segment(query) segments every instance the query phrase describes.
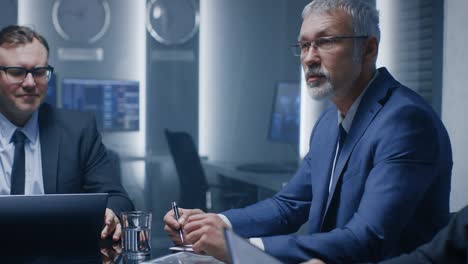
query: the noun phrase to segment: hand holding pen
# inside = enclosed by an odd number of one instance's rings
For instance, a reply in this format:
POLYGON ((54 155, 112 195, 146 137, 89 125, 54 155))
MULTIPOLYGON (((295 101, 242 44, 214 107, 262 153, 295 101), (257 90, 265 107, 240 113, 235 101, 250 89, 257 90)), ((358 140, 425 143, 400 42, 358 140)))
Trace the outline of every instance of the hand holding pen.
MULTIPOLYGON (((173 213, 176 220, 179 221, 180 215, 179 217, 179 212, 178 207, 176 202, 175 201, 171 203, 173 213)), ((184 239, 182 227, 181 225, 180 228, 177 230, 179 234, 181 242, 184 243, 184 239)))

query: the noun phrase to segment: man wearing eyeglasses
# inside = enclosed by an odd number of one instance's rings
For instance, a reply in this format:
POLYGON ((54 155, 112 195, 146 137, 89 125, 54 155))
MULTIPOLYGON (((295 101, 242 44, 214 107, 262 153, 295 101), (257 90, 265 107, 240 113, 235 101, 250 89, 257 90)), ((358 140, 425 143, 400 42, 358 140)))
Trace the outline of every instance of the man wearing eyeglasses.
POLYGON ((43 102, 46 94, 48 81, 54 69, 48 63, 49 46, 46 40, 36 32, 27 27, 17 26, 7 26, 0 31, 0 195, 35 195, 55 193, 110 193, 104 218, 105 225, 100 238, 112 237, 115 241, 121 237, 121 227, 117 215, 122 211, 132 210, 133 206, 121 185, 112 179, 116 173, 107 156, 107 152, 96 129, 94 117, 87 114, 69 111, 58 110, 43 102))
POLYGON ((301 60, 309 93, 314 100, 329 99, 335 104, 323 114, 316 123, 310 139, 310 148, 299 169, 287 185, 273 197, 242 209, 229 210, 220 214, 206 214, 196 209, 180 209, 180 221, 175 221, 172 213, 168 212, 165 217, 165 230, 175 242, 180 243, 176 232, 182 225, 186 243, 191 244, 196 252, 204 252, 223 260, 228 259, 221 229, 230 228, 262 249, 286 263, 296 263, 312 259, 310 263, 348 263, 377 261, 408 252, 427 241, 449 220, 449 198, 452 162, 450 142, 445 128, 437 115, 421 97, 395 80, 385 68, 375 69, 380 35, 378 11, 357 0, 314 0, 304 8, 302 25, 297 43, 293 45, 293 51, 301 60), (308 233, 298 235, 292 234, 307 221, 308 233))

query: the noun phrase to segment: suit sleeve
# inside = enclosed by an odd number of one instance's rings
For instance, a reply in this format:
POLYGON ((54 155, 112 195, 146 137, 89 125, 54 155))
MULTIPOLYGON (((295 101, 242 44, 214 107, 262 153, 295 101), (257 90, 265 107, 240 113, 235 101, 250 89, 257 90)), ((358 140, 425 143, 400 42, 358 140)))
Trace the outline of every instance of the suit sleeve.
POLYGON ((107 207, 111 209, 116 215, 120 217, 120 213, 124 211, 130 211, 134 209, 133 205, 121 184, 117 167, 112 165, 107 153, 106 149, 102 142, 100 134, 97 130, 95 120, 93 117, 87 124, 86 128, 83 131, 80 146, 80 164, 83 180, 83 187, 86 192, 93 193, 101 192, 110 194, 109 195, 107 207))
POLYGON ((242 209, 233 209, 222 213, 229 219, 236 233, 244 237, 261 237, 273 233, 286 234, 297 231, 300 226, 307 221, 310 204, 312 197, 309 172, 307 159, 305 159, 298 171, 285 187, 277 194, 272 198, 265 200, 242 209))
MULTIPOLYGON (((303 235, 283 235, 293 229, 289 227, 302 223, 307 212, 310 190, 304 183, 308 183, 306 172, 300 171, 293 179, 290 189, 282 192, 272 199, 238 212, 226 214, 233 224, 234 230, 243 230, 245 224, 253 224, 263 232, 249 232, 246 236, 259 235, 268 231, 276 236, 262 237, 266 252, 287 263, 295 263, 318 257, 328 263, 346 263, 372 261, 384 258, 396 248, 403 231, 420 202, 439 173, 438 164, 439 155, 450 155, 450 153, 440 153, 439 142, 441 135, 432 118, 427 112, 416 107, 402 107, 385 120, 385 127, 373 127, 374 131, 364 134, 365 140, 373 140, 373 147, 369 150, 373 158, 362 162, 372 162, 372 167, 367 176, 362 197, 356 212, 346 225, 328 232, 303 235), (274 226, 268 227, 268 221, 274 221, 274 226), (283 224, 289 228, 281 227, 283 224)), ((312 170, 306 166, 300 170, 312 170)))

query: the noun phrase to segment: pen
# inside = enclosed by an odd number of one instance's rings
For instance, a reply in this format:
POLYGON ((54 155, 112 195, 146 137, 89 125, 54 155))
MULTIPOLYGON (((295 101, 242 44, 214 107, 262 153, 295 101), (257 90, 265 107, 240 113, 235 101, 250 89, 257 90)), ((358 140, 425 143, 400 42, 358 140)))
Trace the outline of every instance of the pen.
MULTIPOLYGON (((179 219, 179 214, 178 207, 175 201, 171 203, 172 209, 176 220, 178 221, 179 219)), ((183 236, 182 225, 178 230, 179 235, 182 243, 184 243, 184 238, 183 236)))

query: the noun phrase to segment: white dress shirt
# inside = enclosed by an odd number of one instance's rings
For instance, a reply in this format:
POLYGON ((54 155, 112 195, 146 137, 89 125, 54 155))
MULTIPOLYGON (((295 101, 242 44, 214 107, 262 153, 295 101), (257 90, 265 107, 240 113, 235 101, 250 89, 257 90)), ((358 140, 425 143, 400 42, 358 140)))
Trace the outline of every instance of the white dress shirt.
POLYGON ((0 113, 0 195, 10 195, 11 181, 11 175, 13 164, 15 146, 11 140, 12 136, 16 129, 18 129, 24 133, 27 139, 25 143, 25 195, 37 195, 44 194, 44 188, 42 172, 41 153, 41 149, 39 137, 38 120, 38 111, 35 111, 24 127, 20 128, 17 127, 8 120, 4 115, 0 113))

